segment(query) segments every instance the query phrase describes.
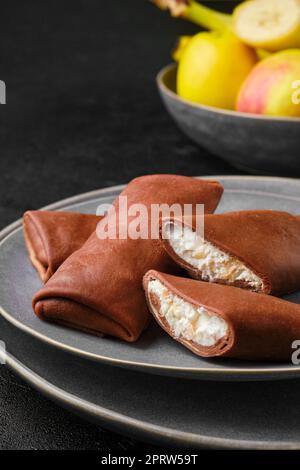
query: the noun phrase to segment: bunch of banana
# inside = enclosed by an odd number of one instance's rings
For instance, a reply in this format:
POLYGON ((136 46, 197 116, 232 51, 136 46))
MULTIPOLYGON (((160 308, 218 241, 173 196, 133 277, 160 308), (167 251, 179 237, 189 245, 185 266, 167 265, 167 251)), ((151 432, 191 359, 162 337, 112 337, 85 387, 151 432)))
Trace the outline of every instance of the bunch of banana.
POLYGON ((231 15, 218 12, 193 0, 153 0, 156 5, 165 10, 169 10, 172 16, 187 19, 211 31, 202 32, 192 37, 183 37, 173 55, 178 62, 177 89, 179 95, 186 99, 206 105, 252 113, 300 117, 300 104, 294 98, 297 94, 297 86, 300 82, 300 0, 247 0, 236 7, 231 15))

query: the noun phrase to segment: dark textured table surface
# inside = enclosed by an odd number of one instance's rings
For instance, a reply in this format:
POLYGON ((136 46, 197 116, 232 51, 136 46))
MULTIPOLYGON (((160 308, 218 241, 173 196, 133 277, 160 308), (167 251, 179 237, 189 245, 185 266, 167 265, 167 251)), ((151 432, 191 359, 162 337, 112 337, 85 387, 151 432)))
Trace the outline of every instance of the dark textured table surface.
MULTIPOLYGON (((170 61, 169 52, 179 34, 197 31, 196 27, 179 20, 175 21, 157 10, 147 0, 89 0, 57 1, 11 0, 1 5, 1 79, 7 83, 7 104, 0 107, 0 223, 2 227, 20 217, 26 209, 33 209, 78 193, 125 182, 138 175, 159 172, 179 173, 189 175, 234 174, 239 173, 225 163, 197 147, 179 132, 163 108, 155 86, 155 75, 161 67, 170 61)), ((61 409, 37 393, 0 365, 0 449, 97 449, 105 451, 150 450, 155 448, 112 433, 84 421, 61 409)))

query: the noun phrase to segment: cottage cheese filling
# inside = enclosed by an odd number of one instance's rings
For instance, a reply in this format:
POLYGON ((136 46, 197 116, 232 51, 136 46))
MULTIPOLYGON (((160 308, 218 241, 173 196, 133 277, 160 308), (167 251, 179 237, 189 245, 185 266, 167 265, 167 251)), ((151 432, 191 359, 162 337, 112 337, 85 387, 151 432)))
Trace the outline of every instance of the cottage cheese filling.
POLYGON ((226 336, 228 328, 227 322, 220 317, 209 311, 203 307, 196 307, 172 293, 157 279, 149 280, 148 287, 148 292, 157 296, 160 303, 160 307, 159 314, 164 317, 176 338, 183 338, 194 342, 202 346, 208 347, 213 346, 222 338, 226 336))
POLYGON ((263 283, 261 279, 236 258, 225 253, 201 237, 189 227, 174 224, 166 224, 165 229, 165 235, 174 251, 177 255, 189 264, 200 271, 203 280, 213 282, 217 280, 223 280, 229 284, 233 284, 238 281, 245 281, 254 291, 259 291, 263 290, 263 283))

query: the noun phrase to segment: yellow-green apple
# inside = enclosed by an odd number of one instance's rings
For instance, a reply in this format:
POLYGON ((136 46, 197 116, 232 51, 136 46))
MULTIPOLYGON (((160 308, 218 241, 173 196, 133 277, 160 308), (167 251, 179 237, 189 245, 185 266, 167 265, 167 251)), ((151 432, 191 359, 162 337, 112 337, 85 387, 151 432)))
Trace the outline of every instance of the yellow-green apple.
POLYGON ((233 33, 227 31, 225 32, 202 32, 192 37, 180 55, 177 78, 177 92, 182 98, 205 105, 227 109, 234 109, 238 92, 243 82, 257 62, 257 56, 255 51, 241 42, 233 33))

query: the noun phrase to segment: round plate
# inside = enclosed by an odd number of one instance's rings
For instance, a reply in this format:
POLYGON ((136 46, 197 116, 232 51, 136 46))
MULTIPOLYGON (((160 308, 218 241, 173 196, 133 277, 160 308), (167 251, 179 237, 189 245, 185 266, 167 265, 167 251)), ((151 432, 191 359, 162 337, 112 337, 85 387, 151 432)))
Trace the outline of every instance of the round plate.
POLYGON ((204 382, 156 376, 119 369, 87 360, 64 352, 42 343, 14 327, 0 317, 1 340, 5 341, 8 353, 7 365, 20 376, 41 392, 59 404, 88 419, 114 431, 142 440, 164 445, 198 448, 241 449, 300 449, 300 381, 280 381, 275 388, 272 382, 232 383, 224 383, 204 382))
MULTIPOLYGON (((154 322, 136 343, 130 344, 111 338, 100 338, 39 320, 33 313, 31 303, 32 296, 42 285, 39 277, 29 261, 24 243, 21 222, 20 220, 0 233, 0 296, 1 302, 0 311, 5 318, 19 328, 49 344, 84 357, 105 363, 157 374, 203 379, 224 380, 261 380, 300 377, 300 367, 288 363, 276 364, 254 363, 224 359, 209 359, 199 358, 165 334, 154 322)), ((250 177, 214 177, 224 185, 225 191, 217 212, 222 212, 241 209, 269 209, 284 210, 297 215, 300 211, 300 181, 287 179, 250 177)), ((113 200, 122 188, 115 187, 74 197, 47 207, 47 209, 68 210, 94 213, 98 204, 113 200)), ((288 297, 289 299, 300 303, 300 292, 288 297)))

